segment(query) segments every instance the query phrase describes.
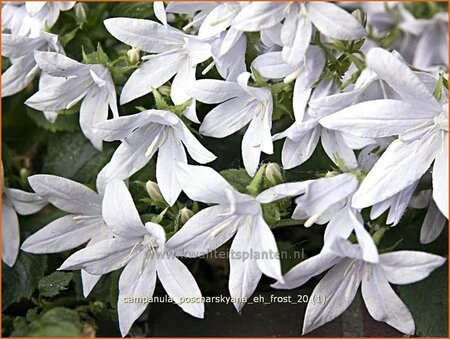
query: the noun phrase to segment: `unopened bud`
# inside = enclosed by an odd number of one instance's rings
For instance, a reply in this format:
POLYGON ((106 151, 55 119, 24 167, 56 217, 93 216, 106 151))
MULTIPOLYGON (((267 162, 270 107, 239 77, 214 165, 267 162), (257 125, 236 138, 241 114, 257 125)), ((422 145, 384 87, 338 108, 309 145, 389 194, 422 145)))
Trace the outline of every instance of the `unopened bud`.
POLYGON ((87 16, 88 8, 86 4, 81 2, 77 2, 74 7, 75 14, 78 21, 82 23, 88 22, 87 21, 87 16))
POLYGON ((194 214, 191 210, 185 207, 180 211, 180 221, 183 226, 194 214))
POLYGON ((360 9, 356 9, 351 13, 354 18, 358 20, 358 22, 360 22, 363 27, 365 27, 367 22, 367 14, 363 11, 360 9))
POLYGON ((265 171, 265 176, 267 180, 270 184, 274 186, 283 182, 283 179, 281 169, 279 165, 275 163, 270 163, 266 166, 265 171))
POLYGON ((127 51, 127 55, 130 63, 133 64, 137 63, 140 59, 140 50, 133 47, 127 51))
POLYGON ((158 184, 150 180, 146 182, 146 189, 148 194, 153 201, 164 201, 164 198, 163 198, 160 190, 158 184))

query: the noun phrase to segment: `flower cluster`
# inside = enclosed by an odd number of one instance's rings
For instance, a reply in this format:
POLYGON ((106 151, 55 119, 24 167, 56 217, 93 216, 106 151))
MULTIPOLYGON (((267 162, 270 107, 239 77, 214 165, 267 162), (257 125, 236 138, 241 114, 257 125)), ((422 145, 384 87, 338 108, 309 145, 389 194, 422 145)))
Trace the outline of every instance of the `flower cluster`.
MULTIPOLYGON (((100 46, 78 61, 66 55, 60 36, 51 30, 62 11, 73 11, 80 22, 86 21, 85 4, 70 2, 2 3, 2 54, 11 64, 2 75, 2 97, 10 96, 29 88, 38 75, 38 89, 26 98, 25 105, 39 111, 53 124, 68 111, 78 112, 81 131, 98 151, 103 151, 103 142, 119 142, 111 158, 96 176, 96 190, 67 178, 48 174, 36 174, 27 178, 33 193, 3 186, 2 228, 2 260, 13 267, 20 247, 18 215, 34 214, 48 203, 67 213, 22 241, 21 250, 35 254, 54 253, 77 249, 58 269, 81 270, 83 293, 87 297, 102 275, 123 268, 119 282, 118 314, 121 334, 125 336, 149 303, 126 303, 126 297, 152 296, 158 278, 168 295, 186 312, 199 319, 204 317, 204 303, 182 303, 187 296, 200 300, 202 295, 195 278, 179 257, 200 257, 231 241, 230 250, 236 252, 279 253, 275 229, 289 222, 307 227, 324 224, 323 245, 318 254, 305 259, 283 274, 278 256, 229 258, 229 294, 238 301, 252 296, 263 274, 275 280, 274 289, 292 289, 327 271, 312 293, 327 296, 326 304, 308 302, 302 333, 307 333, 341 315, 351 303, 360 285, 363 299, 371 316, 406 334, 416 333, 411 313, 390 285, 410 284, 425 278, 447 259, 427 252, 382 247, 381 239, 409 210, 428 207, 419 238, 424 245, 438 238, 448 219, 448 16, 438 10, 427 19, 417 18, 409 5, 398 3, 335 3, 305 2, 153 2, 154 20, 125 17, 109 17, 102 22, 118 53, 112 61, 100 46), (222 156, 207 140, 227 138, 233 134, 239 141, 244 176, 249 178, 243 189, 216 170, 215 161, 222 156), (156 162, 156 183, 148 181, 149 206, 156 212, 150 220, 141 214, 128 187, 132 176, 156 162), (316 156, 328 163, 329 171, 304 177, 286 176, 290 169, 301 169, 316 156), (148 107, 134 106, 131 113, 128 103, 143 97, 148 107), (265 159, 280 159, 282 167, 265 159), (282 139, 282 149, 275 146, 282 139)), ((233 304, 239 313, 246 303, 239 301, 233 304)))

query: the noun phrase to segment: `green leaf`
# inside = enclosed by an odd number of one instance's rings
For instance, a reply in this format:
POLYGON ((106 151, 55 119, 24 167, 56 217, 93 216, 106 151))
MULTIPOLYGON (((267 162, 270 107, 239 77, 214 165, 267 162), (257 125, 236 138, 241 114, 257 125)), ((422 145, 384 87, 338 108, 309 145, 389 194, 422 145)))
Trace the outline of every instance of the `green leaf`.
POLYGON ((68 43, 74 39, 79 29, 79 27, 77 27, 72 30, 59 37, 59 39, 62 45, 64 46, 68 44, 68 43))
POLYGON ((71 281, 73 276, 72 272, 63 272, 57 271, 43 278, 39 282, 38 287, 40 295, 46 297, 53 297, 57 295, 62 291, 67 289, 67 287, 71 281))
POLYGON ((21 251, 13 268, 9 267, 2 263, 2 309, 6 308, 14 302, 19 302, 22 298, 29 299, 32 295, 37 286, 39 281, 43 277, 47 265, 46 262, 46 256, 42 255, 34 255, 21 251))
POLYGON ((38 126, 46 130, 53 132, 74 132, 80 130, 78 119, 79 120, 78 115, 74 114, 68 114, 58 115, 56 121, 52 123, 48 121, 45 117, 42 112, 37 111, 27 107, 27 114, 34 122, 38 126))
POLYGON ((27 325, 20 327, 11 334, 11 337, 79 337, 83 336, 83 325, 77 312, 63 307, 56 307, 44 313, 34 321, 27 325))
POLYGON ((111 12, 111 17, 127 17, 145 19, 153 18, 153 9, 151 3, 145 2, 135 2, 131 3, 120 3, 116 6, 114 8, 111 12))
POLYGON ((250 184, 251 180, 251 178, 247 173, 245 169, 228 169, 220 172, 221 175, 238 191, 242 193, 248 193, 246 189, 246 187, 250 184))
POLYGON ((412 314, 416 325, 416 334, 422 337, 448 337, 448 310, 447 306, 448 296, 448 269, 447 265, 438 269, 427 278, 422 281, 409 285, 403 285, 398 287, 400 297, 408 307, 412 314))
POLYGON ((77 181, 85 183, 94 182, 97 174, 101 169, 109 160, 114 150, 110 144, 104 144, 105 151, 100 152, 94 148, 88 139, 82 133, 57 133, 50 136, 48 144, 48 150, 44 160, 43 173, 51 174, 65 177, 77 181))

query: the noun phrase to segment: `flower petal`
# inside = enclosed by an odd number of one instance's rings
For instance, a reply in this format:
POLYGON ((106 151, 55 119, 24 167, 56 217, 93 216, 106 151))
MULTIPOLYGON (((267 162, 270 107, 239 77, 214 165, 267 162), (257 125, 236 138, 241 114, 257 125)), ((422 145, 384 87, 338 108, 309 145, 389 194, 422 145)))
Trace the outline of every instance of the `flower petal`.
POLYGON ((17 258, 19 251, 20 238, 19 223, 17 215, 15 211, 12 207, 5 203, 5 199, 3 196, 2 211, 2 259, 4 263, 10 267, 13 267, 17 258))
POLYGON ((240 312, 244 306, 244 298, 249 299, 255 290, 261 278, 262 273, 256 262, 253 258, 247 258, 250 248, 250 244, 252 237, 252 228, 250 224, 248 224, 239 229, 231 245, 230 252, 230 270, 228 286, 231 297, 237 300, 234 304, 237 311, 240 312))
POLYGON ((59 209, 70 213, 86 215, 100 215, 101 211, 101 198, 97 193, 85 186, 77 182, 65 178, 52 175, 41 174, 39 175, 34 175, 28 178, 29 184, 37 194, 48 201, 59 209))
POLYGON ((383 271, 384 275, 389 282, 400 285, 413 283, 424 279, 430 275, 436 268, 441 266, 446 262, 446 258, 436 255, 428 253, 416 251, 398 251, 394 252, 386 253, 380 255, 380 264, 383 271))
POLYGON ((245 5, 235 18, 232 23, 233 28, 244 31, 256 31, 274 26, 283 19, 285 15, 286 3, 262 2, 256 2, 245 5))
POLYGON ((433 181, 433 198, 437 205, 439 209, 446 218, 448 218, 448 201, 449 185, 448 152, 448 143, 447 138, 443 138, 441 149, 438 153, 434 162, 432 175, 433 181))
POLYGON ((47 201, 43 200, 39 195, 17 189, 11 188, 3 188, 4 193, 7 195, 17 213, 21 215, 28 215, 33 214, 37 212, 42 209, 46 204, 47 206, 47 201))
POLYGON ((199 300, 201 300, 202 296, 201 292, 194 278, 191 273, 181 261, 175 257, 159 259, 156 262, 157 275, 167 293, 172 299, 177 304, 186 312, 197 318, 204 318, 204 303, 200 301, 191 302, 192 298, 199 300))
POLYGON ((423 244, 427 244, 432 242, 438 238, 442 231, 448 223, 447 219, 443 215, 437 207, 434 201, 431 201, 429 205, 428 210, 422 225, 420 233, 420 242, 423 244))
POLYGON ((408 335, 413 335, 415 331, 414 321, 411 314, 406 306, 396 294, 391 287, 378 266, 372 266, 373 273, 367 279, 363 279, 361 292, 365 303, 369 313, 375 320, 385 322, 400 331, 408 335))
POLYGON ((126 266, 120 276, 119 283, 119 295, 117 304, 117 308, 119 319, 119 325, 122 336, 127 335, 134 321, 144 312, 147 307, 149 302, 135 302, 134 298, 149 298, 153 295, 156 283, 156 260, 153 258, 149 258, 148 252, 142 251, 139 255, 135 256, 126 266), (131 303, 125 300, 132 298, 131 303))

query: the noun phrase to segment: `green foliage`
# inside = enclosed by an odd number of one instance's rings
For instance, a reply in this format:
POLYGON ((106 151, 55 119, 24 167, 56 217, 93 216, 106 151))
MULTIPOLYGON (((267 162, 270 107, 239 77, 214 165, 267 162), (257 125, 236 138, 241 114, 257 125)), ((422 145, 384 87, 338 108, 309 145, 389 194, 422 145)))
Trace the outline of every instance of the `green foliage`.
POLYGON ((21 251, 13 268, 9 267, 2 263, 2 309, 4 310, 13 303, 18 302, 23 298, 30 299, 37 286, 39 281, 44 275, 46 268, 46 256, 42 255, 33 255, 21 251))
POLYGON ((57 295, 62 291, 67 289, 70 282, 71 282, 74 273, 68 272, 63 272, 57 271, 43 278, 39 282, 38 287, 40 295, 44 297, 53 297, 57 295))
POLYGON ((232 186, 238 191, 242 193, 248 193, 246 187, 250 184, 251 180, 251 178, 247 173, 245 169, 228 169, 220 172, 220 173, 230 184, 232 186))
POLYGON ((11 337, 83 337, 83 325, 77 312, 68 308, 60 307, 56 307, 42 314, 34 321, 29 324, 20 327, 11 334, 11 337))

